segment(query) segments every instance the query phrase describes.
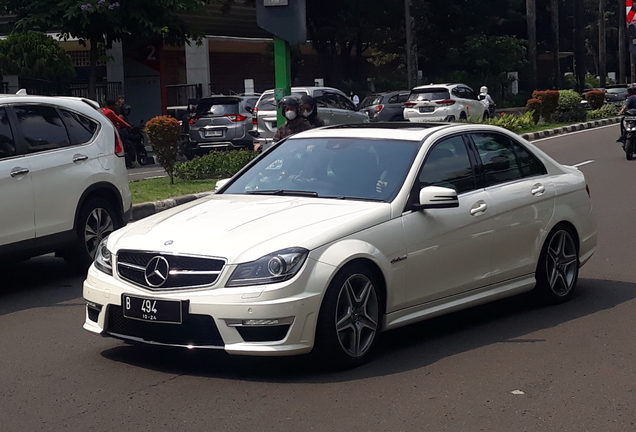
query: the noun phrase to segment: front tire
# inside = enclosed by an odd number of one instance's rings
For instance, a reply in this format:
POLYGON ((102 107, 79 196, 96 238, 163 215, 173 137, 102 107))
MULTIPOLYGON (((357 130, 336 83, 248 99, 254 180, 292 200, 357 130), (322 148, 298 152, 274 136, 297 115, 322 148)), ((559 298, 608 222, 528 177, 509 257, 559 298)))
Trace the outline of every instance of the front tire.
POLYGON ((332 366, 343 368, 355 367, 367 361, 377 340, 382 312, 382 302, 379 289, 379 280, 367 266, 359 263, 354 263, 343 268, 333 279, 328 288, 320 310, 316 332, 315 354, 324 362, 332 366))
POLYGON ((575 237, 571 229, 562 225, 554 228, 549 235, 541 253, 537 267, 536 274, 537 285, 535 291, 538 297, 545 302, 553 304, 563 303, 570 298, 578 279, 579 267, 579 251, 575 237))
POLYGON ((625 145, 626 160, 631 160, 633 159, 634 149, 634 138, 631 138, 626 140, 625 145))

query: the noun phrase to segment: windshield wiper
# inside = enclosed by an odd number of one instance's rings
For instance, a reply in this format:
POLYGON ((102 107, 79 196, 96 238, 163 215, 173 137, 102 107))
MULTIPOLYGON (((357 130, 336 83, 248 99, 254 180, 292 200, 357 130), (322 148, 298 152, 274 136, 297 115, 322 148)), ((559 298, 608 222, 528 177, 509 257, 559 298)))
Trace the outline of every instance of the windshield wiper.
POLYGON ((249 191, 245 192, 246 194, 265 195, 291 196, 312 197, 319 197, 318 193, 314 191, 310 191, 288 190, 279 189, 277 190, 261 190, 249 191))

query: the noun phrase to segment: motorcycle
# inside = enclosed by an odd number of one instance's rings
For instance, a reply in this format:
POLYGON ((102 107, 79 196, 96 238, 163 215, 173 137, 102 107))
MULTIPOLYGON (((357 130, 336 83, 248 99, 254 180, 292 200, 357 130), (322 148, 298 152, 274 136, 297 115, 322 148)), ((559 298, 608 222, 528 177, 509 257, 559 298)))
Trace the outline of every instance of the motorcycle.
POLYGON ((627 160, 632 160, 634 156, 635 149, 636 143, 636 109, 630 109, 625 112, 621 120, 622 143, 622 147, 625 152, 627 160))
POLYGON ((143 132, 143 128, 140 126, 134 126, 129 128, 123 129, 120 132, 122 140, 124 146, 126 165, 129 168, 133 168, 137 166, 137 164, 141 165, 145 165, 150 162, 145 145, 145 138, 143 132))

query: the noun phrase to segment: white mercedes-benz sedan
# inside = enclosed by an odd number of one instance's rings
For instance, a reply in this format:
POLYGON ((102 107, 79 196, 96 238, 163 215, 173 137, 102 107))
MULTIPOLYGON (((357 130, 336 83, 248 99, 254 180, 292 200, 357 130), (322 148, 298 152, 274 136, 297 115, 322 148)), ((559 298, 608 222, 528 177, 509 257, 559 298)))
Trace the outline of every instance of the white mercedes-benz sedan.
POLYGON ((368 358, 381 332, 446 313, 530 291, 546 302, 558 303, 569 299, 575 287, 580 267, 590 259, 596 247, 597 231, 585 176, 575 167, 563 166, 519 136, 495 126, 433 123, 411 124, 390 123, 328 127, 296 134, 261 155, 211 195, 131 224, 114 232, 101 243, 84 285, 86 304, 85 330, 131 342, 195 348, 222 349, 232 354, 269 355, 315 354, 343 366, 355 366, 368 358))

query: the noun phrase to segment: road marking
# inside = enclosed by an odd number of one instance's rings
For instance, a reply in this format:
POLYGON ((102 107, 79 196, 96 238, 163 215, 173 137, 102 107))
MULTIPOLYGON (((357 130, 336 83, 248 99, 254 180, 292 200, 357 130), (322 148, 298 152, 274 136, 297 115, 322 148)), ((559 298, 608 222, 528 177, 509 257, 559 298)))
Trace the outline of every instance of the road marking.
POLYGON ((607 125, 588 129, 577 131, 572 132, 568 132, 544 138, 534 140, 530 141, 531 143, 540 142, 556 138, 562 138, 571 135, 587 132, 610 127, 619 126, 619 123, 614 123, 616 124, 607 125))
POLYGON ((596 161, 594 160, 590 160, 586 161, 573 165, 574 167, 578 167, 593 163, 596 161))

